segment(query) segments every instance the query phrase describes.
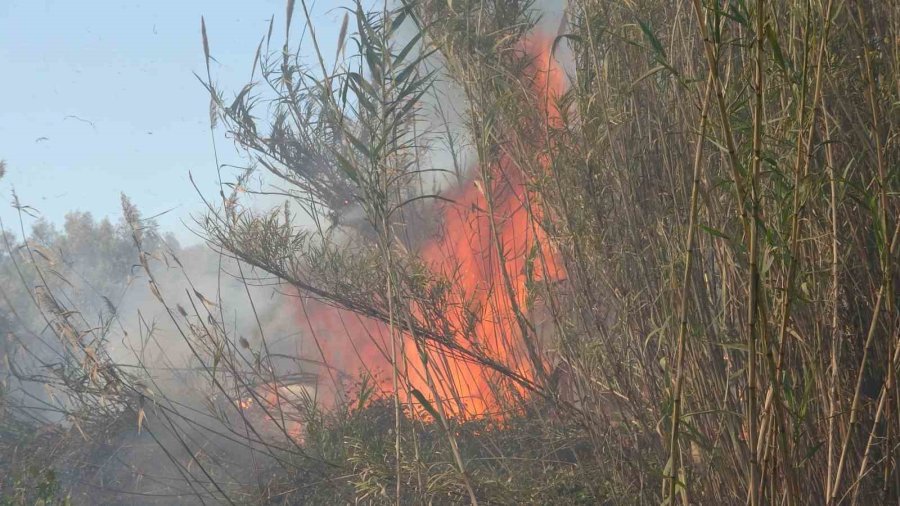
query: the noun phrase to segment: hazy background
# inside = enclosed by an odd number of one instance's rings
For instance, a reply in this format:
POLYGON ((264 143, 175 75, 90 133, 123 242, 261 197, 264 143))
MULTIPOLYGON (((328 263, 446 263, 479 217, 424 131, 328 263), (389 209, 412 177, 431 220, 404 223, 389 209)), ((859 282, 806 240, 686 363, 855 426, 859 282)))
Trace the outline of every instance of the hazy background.
MULTIPOLYGON (((284 0, 236 1, 191 0, 70 2, 55 0, 0 0, 0 158, 8 162, 7 174, 0 182, 0 217, 7 228, 16 228, 17 212, 8 205, 14 188, 23 203, 35 207, 49 221, 60 226, 67 211, 89 211, 97 220, 107 216, 114 221, 120 214, 119 193, 127 193, 146 216, 157 215, 161 230, 171 231, 183 245, 198 241, 182 224, 200 209, 200 199, 188 179, 189 171, 205 196, 216 195, 216 172, 209 127, 209 95, 192 73, 205 74, 199 17, 205 16, 213 58, 213 78, 228 94, 246 84, 259 39, 267 33, 270 16, 277 13, 272 44, 279 48, 283 40, 284 0)), ((332 55, 343 13, 338 6, 344 2, 309 2, 321 46, 325 53, 332 55)), ((220 130, 216 133, 221 164, 242 162, 220 130)), ((302 18, 296 15, 292 38, 304 54, 309 54, 302 18)))

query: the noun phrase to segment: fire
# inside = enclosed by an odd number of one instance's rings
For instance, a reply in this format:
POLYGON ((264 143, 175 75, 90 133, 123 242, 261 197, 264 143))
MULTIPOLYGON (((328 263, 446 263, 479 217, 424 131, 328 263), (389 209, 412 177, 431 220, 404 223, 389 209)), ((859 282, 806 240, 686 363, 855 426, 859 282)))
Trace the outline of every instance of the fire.
MULTIPOLYGON (((526 176, 510 157, 504 152, 488 172, 490 181, 486 189, 484 181, 476 177, 450 197, 456 204, 442 206, 443 234, 420 249, 420 253, 436 273, 453 279, 458 290, 454 293, 451 314, 446 315, 458 333, 474 320, 469 335, 457 335, 457 341, 467 343, 530 381, 536 380, 536 370, 546 367, 547 358, 538 351, 529 356, 526 340, 536 341, 540 338, 518 319, 531 313, 531 290, 536 282, 559 280, 566 277, 548 238, 539 224, 540 211, 526 186, 526 176)), ((464 417, 493 415, 509 393, 497 388, 497 373, 479 364, 458 358, 434 365, 444 380, 438 393, 447 401, 447 411, 464 417)), ((549 54, 550 44, 537 40, 526 47, 535 58, 531 86, 545 122, 557 123, 560 116, 555 107, 554 95, 563 89, 563 74, 549 54)), ((421 376, 411 376, 410 380, 414 387, 423 392, 429 391, 421 376)), ((408 356, 418 356, 414 343, 407 339, 406 350, 408 356)), ((512 394, 524 394, 524 388, 518 384, 512 394)))
POLYGON ((267 427, 267 430, 287 436, 299 443, 303 441, 303 429, 301 409, 303 396, 308 392, 308 386, 299 384, 284 385, 279 383, 269 382, 253 389, 251 396, 237 400, 237 406, 240 410, 245 412, 244 416, 253 421, 263 421, 262 427, 267 427))
MULTIPOLYGON (((470 351, 486 355, 527 381, 540 382, 539 369, 547 368, 549 359, 541 350, 535 330, 523 321, 531 312, 536 283, 561 280, 566 276, 556 254, 540 224, 542 217, 538 199, 527 188, 527 177, 507 153, 501 153, 486 173, 488 183, 476 176, 448 196, 454 203, 437 208, 442 224, 441 233, 418 248, 418 253, 435 274, 450 279, 453 287, 444 316, 456 342, 470 351)), ((439 357, 432 350, 427 360, 428 371, 444 409, 449 415, 465 418, 485 416, 503 417, 498 411, 511 399, 526 394, 523 385, 504 386, 495 370, 454 354, 439 357)), ((386 326, 321 304, 299 310, 299 321, 314 336, 348 336, 350 347, 336 347, 338 340, 330 338, 324 352, 326 361, 339 355, 381 374, 378 386, 390 390, 389 336, 386 326)), ((553 98, 564 89, 564 75, 550 54, 550 42, 542 39, 528 42, 524 48, 535 57, 530 76, 526 76, 545 125, 554 126, 561 120, 553 98)), ((398 365, 409 387, 417 390, 431 401, 435 401, 415 341, 408 335, 402 335, 406 362, 398 365)), ((540 147, 547 140, 539 133, 529 143, 540 147)), ((546 156, 538 162, 547 169, 546 156)))

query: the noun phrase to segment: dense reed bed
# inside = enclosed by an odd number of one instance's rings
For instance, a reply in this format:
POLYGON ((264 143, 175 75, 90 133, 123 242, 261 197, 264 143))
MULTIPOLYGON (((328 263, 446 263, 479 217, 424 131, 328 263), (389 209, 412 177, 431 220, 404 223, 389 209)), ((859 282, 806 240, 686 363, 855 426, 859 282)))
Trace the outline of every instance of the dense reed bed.
MULTIPOLYGON (((422 0, 347 9, 335 54, 323 54, 306 1, 287 1, 283 41, 262 37, 248 84, 229 94, 214 76, 215 39, 202 24, 211 129, 225 129, 248 164, 232 181, 219 165, 222 192, 195 225, 217 257, 221 274, 242 287, 250 340, 230 321, 223 290, 202 294, 178 255, 122 200, 140 274, 190 366, 191 396, 177 390, 142 361, 129 368, 101 352, 117 325, 87 326, 77 321, 41 279, 47 261, 7 240, 7 262, 38 275, 17 277, 33 293, 50 330, 83 376, 62 376, 70 422, 54 428, 72 441, 67 455, 98 437, 73 438, 103 420, 125 420, 124 427, 152 433, 159 457, 179 475, 179 501, 192 502, 327 504, 868 504, 900 501, 900 479, 896 459, 900 437, 898 268, 900 220, 900 10, 891 2, 834 0, 640 1, 572 0, 556 14, 533 2, 510 0, 422 0), (256 290, 276 285, 300 332, 304 350, 293 355, 272 337, 256 290), (174 296, 160 279, 171 269, 191 288, 174 296)), ((21 415, 8 415, 6 425, 32 430, 21 415)))

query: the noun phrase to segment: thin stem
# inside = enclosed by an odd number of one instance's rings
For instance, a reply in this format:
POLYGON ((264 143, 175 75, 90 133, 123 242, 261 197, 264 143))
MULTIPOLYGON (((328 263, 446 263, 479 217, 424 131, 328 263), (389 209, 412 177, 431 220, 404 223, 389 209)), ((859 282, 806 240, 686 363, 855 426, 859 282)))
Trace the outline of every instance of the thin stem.
POLYGON ((694 256, 694 241, 698 208, 698 199, 701 170, 701 163, 706 133, 709 100, 712 88, 712 72, 708 77, 702 102, 698 138, 695 146, 693 164, 689 219, 685 249, 684 253, 685 259, 680 296, 679 325, 675 363, 676 369, 673 390, 673 403, 671 419, 669 462, 671 466, 668 491, 666 496, 668 504, 674 504, 678 475, 680 418, 681 420, 684 358, 685 343, 688 325, 688 303, 690 280, 694 256))

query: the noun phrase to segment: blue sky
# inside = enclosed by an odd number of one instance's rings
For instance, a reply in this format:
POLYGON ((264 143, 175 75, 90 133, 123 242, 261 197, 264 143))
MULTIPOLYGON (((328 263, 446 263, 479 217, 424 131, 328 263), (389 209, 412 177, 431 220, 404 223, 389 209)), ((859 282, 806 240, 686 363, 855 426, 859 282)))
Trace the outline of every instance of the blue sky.
MULTIPOLYGON (((184 242, 196 241, 181 223, 202 211, 199 198, 188 179, 189 171, 205 194, 216 195, 216 171, 209 131, 209 96, 192 73, 205 74, 199 18, 205 16, 213 58, 214 79, 231 97, 248 79, 257 44, 267 30, 269 18, 275 14, 274 47, 283 42, 285 0, 167 0, 74 2, 67 0, 0 0, 0 158, 7 161, 7 174, 0 182, 0 217, 7 228, 17 224, 17 213, 9 206, 13 187, 23 203, 37 208, 45 218, 59 225, 67 211, 78 210, 117 220, 120 213, 119 194, 128 194, 147 217, 172 209, 157 221, 184 242)), ((318 37, 325 53, 332 54, 343 14, 335 0, 310 1, 318 37)), ((218 143, 221 163, 239 163, 236 152, 219 132, 218 143)), ((301 32, 303 19, 297 2, 291 41, 301 32)))

